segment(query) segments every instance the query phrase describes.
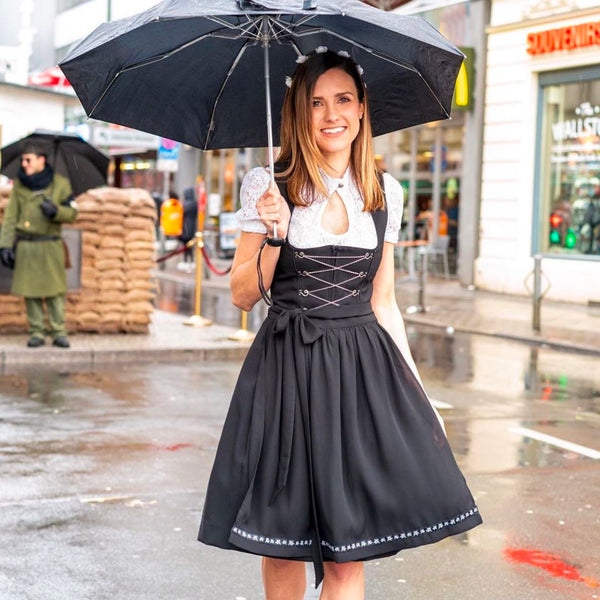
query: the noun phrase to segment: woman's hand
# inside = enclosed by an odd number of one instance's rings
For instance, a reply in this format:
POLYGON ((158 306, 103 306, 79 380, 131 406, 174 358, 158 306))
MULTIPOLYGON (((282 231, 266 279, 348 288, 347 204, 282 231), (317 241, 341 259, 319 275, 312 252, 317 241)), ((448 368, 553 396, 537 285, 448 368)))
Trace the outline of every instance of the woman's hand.
POLYGON ((278 189, 269 188, 260 198, 256 205, 257 211, 261 221, 267 228, 269 237, 272 235, 273 228, 273 224, 277 223, 277 233, 278 237, 286 238, 291 214, 287 203, 281 195, 278 189))

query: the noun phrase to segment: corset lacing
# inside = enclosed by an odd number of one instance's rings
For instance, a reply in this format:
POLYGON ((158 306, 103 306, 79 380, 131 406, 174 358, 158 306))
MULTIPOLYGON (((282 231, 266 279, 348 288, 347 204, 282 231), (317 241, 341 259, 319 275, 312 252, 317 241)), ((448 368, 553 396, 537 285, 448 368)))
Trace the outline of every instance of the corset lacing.
POLYGON ((298 294, 302 297, 315 299, 319 303, 305 310, 315 310, 331 306, 340 306, 348 299, 360 295, 359 289, 349 286, 351 283, 366 277, 370 265, 362 266, 363 261, 371 262, 374 252, 368 251, 358 256, 324 255, 307 254, 303 251, 295 251, 295 258, 307 261, 315 266, 314 270, 301 269, 298 273, 299 278, 305 278, 324 285, 311 289, 307 286, 303 288, 301 282, 298 294), (333 275, 329 281, 324 275, 337 273, 343 273, 346 278, 336 283, 333 275), (357 265, 361 265, 359 270, 355 270, 357 265), (331 264, 332 261, 336 263, 344 262, 342 264, 331 264))

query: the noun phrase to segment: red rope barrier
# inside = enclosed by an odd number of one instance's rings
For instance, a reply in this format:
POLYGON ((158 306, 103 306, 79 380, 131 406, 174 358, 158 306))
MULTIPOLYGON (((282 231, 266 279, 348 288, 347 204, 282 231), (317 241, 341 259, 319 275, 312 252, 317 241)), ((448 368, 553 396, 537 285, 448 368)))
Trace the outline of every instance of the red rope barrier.
POLYGON ((210 270, 215 274, 221 276, 225 275, 229 273, 231 269, 230 265, 226 270, 222 271, 218 270, 211 261, 206 251, 205 247, 202 247, 202 250, 203 256, 210 270))
POLYGON ((166 254, 159 258, 158 258, 156 262, 159 263, 163 262, 172 257, 182 253, 185 252, 187 246, 185 244, 184 246, 166 254))

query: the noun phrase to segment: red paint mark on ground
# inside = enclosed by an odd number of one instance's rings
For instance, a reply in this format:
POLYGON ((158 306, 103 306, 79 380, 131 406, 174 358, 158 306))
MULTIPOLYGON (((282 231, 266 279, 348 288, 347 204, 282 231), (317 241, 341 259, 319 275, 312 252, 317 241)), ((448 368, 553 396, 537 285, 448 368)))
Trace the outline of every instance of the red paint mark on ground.
POLYGON ((504 551, 505 556, 509 561, 522 564, 527 564, 545 570, 554 577, 564 578, 570 580, 579 581, 585 583, 591 587, 600 587, 600 583, 590 578, 582 576, 576 567, 565 562, 557 555, 537 550, 533 550, 510 548, 506 548, 504 551))
POLYGON ((177 443, 179 444, 175 444, 167 446, 162 446, 154 445, 155 449, 159 450, 172 451, 177 451, 184 448, 192 447, 194 445, 190 443, 177 443))

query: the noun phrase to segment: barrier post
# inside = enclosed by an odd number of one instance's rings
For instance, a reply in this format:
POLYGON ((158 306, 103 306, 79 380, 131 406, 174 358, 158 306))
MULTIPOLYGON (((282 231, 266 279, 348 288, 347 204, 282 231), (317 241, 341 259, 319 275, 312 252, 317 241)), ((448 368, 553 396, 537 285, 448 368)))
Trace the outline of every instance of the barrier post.
POLYGON ((234 341, 247 342, 251 341, 255 338, 255 334, 247 330, 247 320, 248 314, 246 311, 242 311, 241 324, 241 329, 237 330, 235 333, 227 338, 234 341))
POLYGON ((542 276, 541 266, 542 256, 538 254, 534 255, 533 286, 533 313, 532 317, 533 323, 533 330, 539 332, 541 331, 541 303, 543 295, 541 290, 542 276))
MULTIPOLYGON (((159 224, 158 234, 158 238, 160 255, 163 256, 166 254, 166 239, 163 227, 159 224)), ((159 269, 163 271, 166 267, 166 264, 162 261, 159 265, 159 269)))
POLYGON ((428 258, 427 253, 423 248, 420 248, 419 251, 421 258, 419 277, 418 286, 418 312, 426 312, 427 308, 425 302, 425 292, 427 272, 428 267, 427 262, 428 258))
POLYGON ((524 285, 528 292, 532 294, 532 298, 533 304, 532 309, 532 330, 536 332, 541 332, 541 306, 542 300, 549 290, 551 286, 550 282, 544 274, 542 270, 542 255, 536 253, 533 257, 534 267, 532 271, 525 278, 524 285), (530 279, 533 278, 533 286, 530 288, 530 279), (545 281, 545 289, 542 288, 545 281))
POLYGON ((198 222, 197 231, 195 235, 195 298, 194 305, 195 307, 194 314, 184 321, 184 325, 199 327, 213 325, 211 320, 201 316, 202 275, 203 264, 202 263, 203 255, 202 251, 204 246, 203 234, 204 228, 204 221, 206 205, 206 196, 203 179, 199 177, 197 190, 198 200, 198 222))
POLYGON ((409 314, 429 312, 429 307, 426 306, 425 294, 427 273, 427 251, 424 246, 420 246, 417 251, 421 258, 418 279, 417 304, 409 307, 405 310, 409 314))
POLYGON ((199 327, 212 325, 212 321, 200 315, 201 313, 202 277, 202 260, 203 236, 203 232, 196 232, 195 237, 196 244, 195 257, 195 263, 196 267, 195 272, 195 298, 194 305, 195 307, 194 314, 184 321, 184 324, 190 326, 199 327))

